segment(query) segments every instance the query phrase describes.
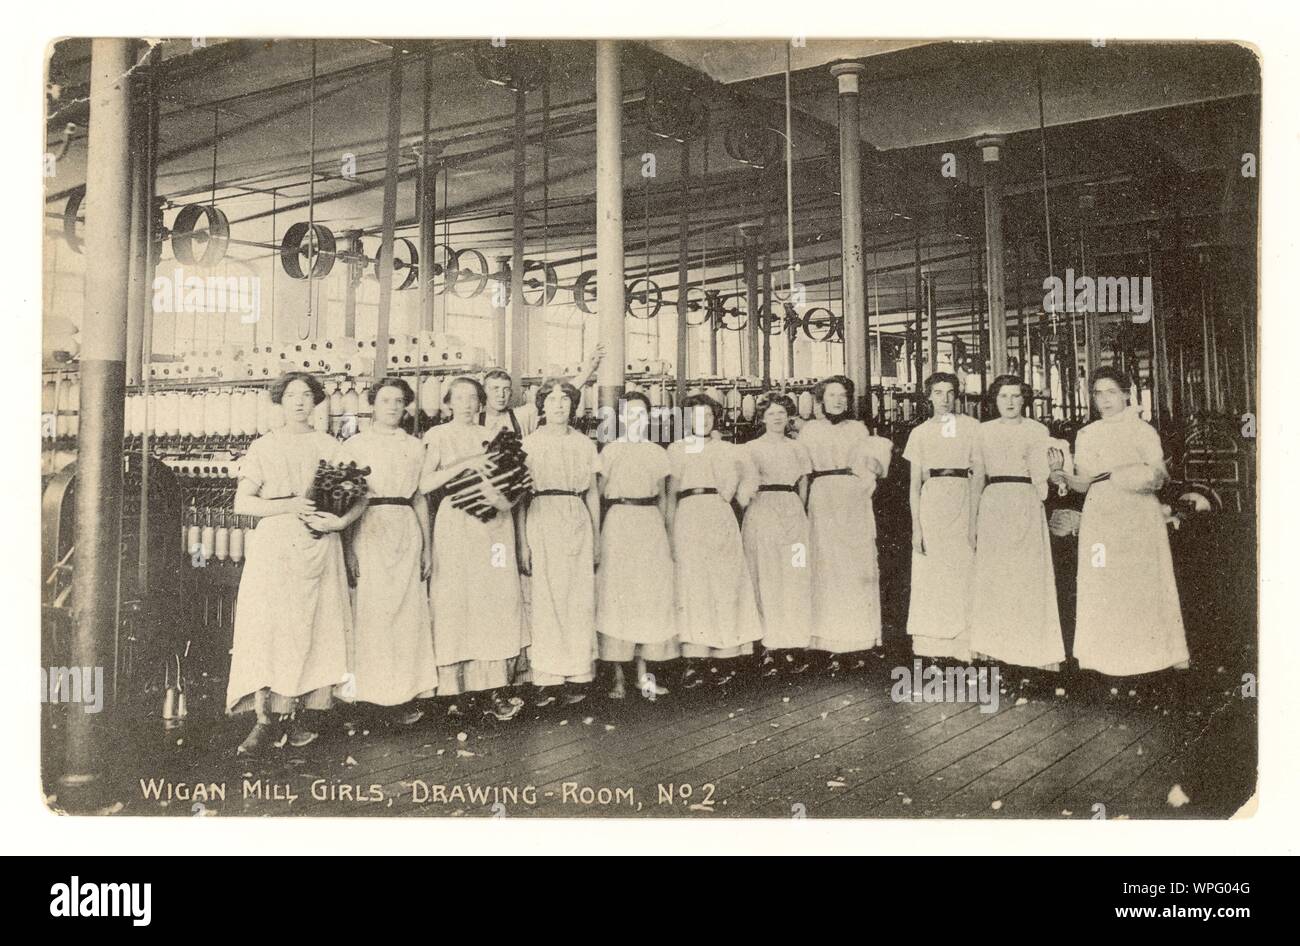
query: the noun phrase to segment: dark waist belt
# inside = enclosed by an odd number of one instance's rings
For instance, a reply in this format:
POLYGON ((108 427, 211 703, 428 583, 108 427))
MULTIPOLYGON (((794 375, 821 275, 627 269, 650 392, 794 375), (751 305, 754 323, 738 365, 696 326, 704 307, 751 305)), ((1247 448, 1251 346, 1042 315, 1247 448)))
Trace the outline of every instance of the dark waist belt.
POLYGON ((606 503, 610 506, 619 505, 644 506, 653 506, 658 504, 658 497, 654 496, 646 497, 619 497, 608 499, 606 503))
POLYGON ((1103 482, 1111 478, 1111 473, 1108 472, 1100 474, 1093 477, 1090 482, 1093 484, 1103 482))
POLYGON ((401 506, 408 506, 412 505, 414 497, 371 497, 368 502, 369 506, 382 506, 386 505, 401 506))
POLYGON ((1020 483, 1032 485, 1032 478, 1024 476, 994 476, 987 479, 987 485, 992 485, 1000 483, 1020 483))
POLYGON ((704 495, 717 495, 718 491, 716 488, 706 487, 694 488, 678 491, 676 495, 678 500, 691 496, 704 495))
POLYGON ((765 484, 758 487, 758 492, 784 492, 797 493, 797 487, 793 485, 779 484, 765 484))
POLYGON ((935 468, 928 470, 928 476, 932 478, 937 477, 943 477, 966 478, 970 477, 970 470, 966 468, 935 468))
POLYGON ((584 494, 579 491, 552 489, 538 490, 533 493, 533 496, 567 496, 579 498, 584 494))
POLYGON ((836 468, 838 469, 818 470, 814 470, 809 476, 810 482, 820 477, 846 475, 855 475, 852 469, 848 468, 836 468))

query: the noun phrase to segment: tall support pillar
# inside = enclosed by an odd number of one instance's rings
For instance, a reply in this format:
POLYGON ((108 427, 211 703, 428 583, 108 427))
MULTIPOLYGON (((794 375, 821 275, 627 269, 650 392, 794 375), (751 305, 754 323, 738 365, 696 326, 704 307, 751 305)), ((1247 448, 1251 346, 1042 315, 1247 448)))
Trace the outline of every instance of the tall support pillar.
MULTIPOLYGON (((356 339, 357 288, 364 271, 363 263, 349 261, 347 268, 344 301, 344 336, 350 339, 356 339)), ((343 243, 350 254, 361 255, 363 230, 351 229, 343 232, 343 243)))
POLYGON ((1003 239, 1002 187, 1000 153, 1006 139, 1001 136, 990 136, 977 140, 976 145, 981 148, 984 176, 984 215, 985 221, 989 347, 989 357, 994 377, 1006 373, 1008 364, 1005 307, 1003 239))
POLYGON ((509 311, 507 356, 508 360, 507 369, 517 380, 528 372, 528 316, 524 293, 525 260, 526 188, 527 155, 526 92, 521 89, 515 91, 512 220, 512 277, 509 284, 509 311))
POLYGON ((625 294, 623 208, 622 103, 621 51, 619 41, 599 40, 596 44, 596 189, 599 340, 605 347, 605 355, 598 370, 599 404, 615 411, 623 394, 625 377, 625 294))
POLYGON ((686 140, 681 143, 679 173, 682 198, 679 215, 678 282, 676 337, 676 402, 679 406, 686 395, 686 381, 689 371, 688 337, 689 329, 688 323, 689 305, 688 301, 689 283, 689 213, 690 141, 686 140))
POLYGON ((742 230, 743 248, 743 272, 747 313, 745 374, 750 377, 757 377, 760 372, 760 330, 758 317, 759 297, 758 248, 756 229, 751 226, 743 226, 742 230))
POLYGON ((779 324, 778 307, 774 301, 772 289, 771 246, 770 236, 772 232, 770 208, 765 208, 762 234, 762 266, 761 275, 762 309, 768 314, 769 324, 763 331, 761 338, 761 376, 764 389, 770 388, 772 371, 771 323, 779 324))
POLYGON ((871 412, 869 338, 865 301, 865 264, 863 250, 863 230, 861 180, 861 154, 859 77, 866 69, 860 62, 834 64, 829 71, 837 79, 840 157, 842 275, 845 369, 856 390, 855 412, 859 418, 870 418, 871 412))
POLYGON ((388 341, 390 330, 394 249, 401 126, 402 52, 396 45, 392 50, 387 118, 386 162, 382 211, 382 241, 378 259, 379 289, 375 352, 375 377, 382 377, 387 373, 389 360, 388 341))
POLYGON ((494 357, 496 367, 508 370, 508 350, 507 345, 509 310, 508 304, 511 281, 511 261, 508 255, 497 255, 497 269, 489 283, 489 304, 492 310, 494 357))
POLYGON ((424 54, 422 76, 422 131, 420 151, 419 182, 420 197, 418 205, 420 270, 419 275, 420 315, 419 326, 422 331, 433 331, 435 319, 435 298, 433 269, 436 238, 435 217, 437 174, 436 149, 430 137, 430 128, 432 117, 433 53, 431 49, 424 54))
POLYGON ((922 270, 924 308, 927 326, 927 337, 929 345, 928 371, 927 376, 938 371, 939 340, 938 335, 936 290, 936 280, 935 273, 927 267, 922 270))
POLYGON ((925 307, 921 241, 922 224, 918 213, 914 223, 914 271, 915 317, 913 326, 914 340, 911 353, 915 376, 915 390, 919 392, 924 379, 923 346, 924 333, 923 322, 925 307))
POLYGON ((148 278, 150 251, 149 220, 153 203, 148 150, 150 107, 147 93, 150 76, 147 71, 132 79, 135 90, 131 96, 130 117, 131 192, 130 209, 130 269, 128 279, 126 358, 126 385, 140 384, 142 372, 143 329, 145 308, 152 302, 151 282, 148 278))
MULTIPOLYGON (((130 79, 133 63, 133 41, 113 38, 92 40, 85 253, 85 315, 81 329, 81 391, 82 405, 75 505, 75 567, 73 577, 73 628, 68 657, 70 666, 108 678, 117 626, 117 592, 120 562, 127 300, 130 255, 131 185, 130 140, 130 79)), ((70 807, 95 795, 100 769, 101 714, 89 712, 70 704, 65 719, 65 766, 60 782, 70 807)))

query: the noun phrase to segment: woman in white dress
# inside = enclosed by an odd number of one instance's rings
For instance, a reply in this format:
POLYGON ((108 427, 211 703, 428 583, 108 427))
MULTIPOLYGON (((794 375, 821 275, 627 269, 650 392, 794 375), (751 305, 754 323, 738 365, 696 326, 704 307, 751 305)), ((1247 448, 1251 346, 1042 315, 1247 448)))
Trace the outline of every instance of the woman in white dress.
POLYGON ((907 628, 916 656, 970 660, 969 611, 975 552, 971 537, 971 470, 980 422, 954 411, 959 381, 954 374, 939 372, 924 382, 932 417, 912 429, 902 456, 910 463, 910 502, 912 526, 911 586, 907 628))
MULTIPOLYGON (((733 496, 744 506, 749 498, 742 482, 743 464, 735 445, 712 437, 722 406, 702 393, 685 398, 682 410, 692 418, 691 434, 669 446, 668 520, 675 563, 675 593, 677 628, 684 658, 727 659, 754 653, 753 643, 762 637, 762 629, 736 518, 730 504, 733 496)), ((701 682, 696 666, 688 663, 685 685, 690 689, 701 682)), ((733 674, 725 674, 719 683, 727 681, 733 674)))
POLYGON ((798 441, 806 447, 812 462, 808 495, 811 579, 813 587, 811 648, 835 654, 867 650, 881 643, 881 615, 875 520, 872 501, 877 479, 887 476, 893 448, 889 440, 872 435, 865 424, 852 418, 854 386, 850 378, 840 375, 824 379, 813 388, 816 417, 803 425, 798 441))
POLYGON ((1073 654, 1081 666, 1111 676, 1133 676, 1172 668, 1187 669, 1189 656, 1164 515, 1156 493, 1168 479, 1159 436, 1151 426, 1126 409, 1130 382, 1120 371, 1105 366, 1093 373, 1092 394, 1101 419, 1084 427, 1076 437, 1074 476, 1058 471, 1052 478, 1086 495, 1079 534, 1077 621, 1073 654))
POLYGON ((351 614, 340 534, 365 510, 359 503, 344 518, 317 511, 309 493, 320 461, 339 462, 343 452, 337 439, 312 429, 312 410, 327 397, 321 383, 309 373, 293 372, 283 375, 271 388, 271 400, 283 410, 284 425, 254 441, 241 461, 233 512, 260 519, 248 537, 236 608, 231 665, 225 704, 228 714, 255 711, 256 724, 238 748, 238 754, 257 755, 286 738, 295 748, 307 745, 318 736, 298 712, 326 710, 332 705, 334 687, 347 681, 347 637, 351 630, 351 614))
POLYGON ((767 651, 787 651, 771 655, 775 669, 805 669, 807 663, 794 651, 808 648, 811 638, 812 585, 809 564, 809 524, 805 507, 812 462, 805 446, 788 436, 787 427, 797 412, 793 401, 783 393, 770 393, 759 402, 756 413, 764 428, 764 434, 740 447, 758 489, 746 510, 742 531, 742 541, 763 626, 762 643, 767 651))
MULTIPOLYGON (((345 441, 344 456, 369 470, 367 509, 345 537, 346 559, 355 584, 354 627, 349 665, 355 687, 347 694, 350 699, 392 708, 433 696, 438 679, 426 585, 432 567, 427 502, 419 488, 425 455, 425 444, 399 427, 415 394, 406 381, 395 377, 378 380, 366 394, 374 412, 371 427, 345 441)), ((406 705, 400 719, 408 725, 420 720, 423 711, 414 705, 406 705)))
POLYGON ((520 514, 518 558, 524 575, 531 575, 531 640, 529 662, 534 686, 540 689, 537 705, 545 707, 556 700, 547 690, 560 686, 563 703, 574 704, 585 698, 585 685, 594 680, 596 645, 594 567, 598 560, 596 536, 599 520, 599 499, 596 480, 596 447, 590 439, 569 425, 582 400, 579 390, 565 379, 550 378, 536 392, 536 409, 542 420, 537 430, 523 439, 523 447, 535 490, 520 514))
POLYGON ((596 575, 599 660, 613 663, 614 681, 609 696, 617 700, 627 696, 623 664, 635 660, 635 677, 639 693, 650 699, 669 693, 660 681, 662 675, 648 672, 648 663, 672 660, 679 656, 674 619, 673 574, 674 565, 667 532, 667 483, 670 467, 667 450, 646 438, 652 409, 648 396, 636 391, 623 396, 623 437, 604 445, 597 458, 598 478, 606 511, 600 533, 600 565, 596 575))
POLYGON ((973 457, 971 526, 976 540, 970 643, 972 653, 1012 665, 1056 671, 1065 657, 1058 610, 1049 534, 1043 508, 1049 477, 1049 435, 1046 426, 1022 414, 1028 397, 1027 386, 1015 375, 1002 375, 993 380, 988 396, 1000 416, 980 425, 973 457))
POLYGON ((510 719, 522 709, 522 700, 509 698, 502 690, 520 682, 528 640, 524 623, 512 504, 490 481, 491 467, 485 451, 494 432, 476 423, 483 400, 482 386, 472 378, 458 377, 450 383, 443 397, 453 420, 428 430, 424 436, 427 451, 419 488, 427 494, 439 489, 466 470, 477 469, 483 480, 481 490, 497 513, 485 522, 446 501, 437 512, 434 525, 431 605, 434 649, 438 662, 438 696, 489 691, 493 714, 500 720, 510 719))

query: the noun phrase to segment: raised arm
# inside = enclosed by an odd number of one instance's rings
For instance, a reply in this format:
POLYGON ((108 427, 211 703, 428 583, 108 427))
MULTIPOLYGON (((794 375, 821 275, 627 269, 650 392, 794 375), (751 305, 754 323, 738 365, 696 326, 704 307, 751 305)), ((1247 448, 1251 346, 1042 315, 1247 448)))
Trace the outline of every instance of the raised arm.
POLYGON ((581 391, 595 376, 606 353, 605 345, 597 344, 591 355, 586 360, 578 373, 573 376, 571 383, 581 391))

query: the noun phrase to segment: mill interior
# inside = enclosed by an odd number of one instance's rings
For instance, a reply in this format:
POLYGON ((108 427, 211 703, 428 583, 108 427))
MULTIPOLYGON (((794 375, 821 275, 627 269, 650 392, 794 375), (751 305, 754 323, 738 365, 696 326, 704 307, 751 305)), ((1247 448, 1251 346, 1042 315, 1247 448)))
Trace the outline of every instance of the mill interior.
MULTIPOLYGON (((807 419, 818 379, 844 373, 856 383, 858 415, 899 450, 923 415, 922 379, 937 370, 957 374, 962 412, 989 417, 983 395, 995 375, 1015 373, 1032 387, 1031 414, 1067 442, 1090 418, 1088 377, 1112 365, 1134 378, 1133 405, 1160 434, 1175 486, 1168 503, 1200 538, 1254 536, 1260 77, 1254 54, 1233 44, 808 40, 274 40, 58 41, 48 62, 42 378, 42 643, 47 665, 109 667, 110 713, 143 725, 191 716, 219 716, 219 698, 198 699, 225 671, 247 529, 232 509, 239 461, 253 439, 282 423, 268 389, 286 369, 316 372, 329 393, 312 422, 340 438, 369 425, 364 389, 383 374, 404 376, 418 393, 406 423, 416 435, 444 421, 444 381, 503 366, 527 404, 543 378, 572 375, 599 345, 606 352, 596 383, 585 387, 580 427, 595 437, 601 410, 636 389, 669 414, 691 392, 706 391, 725 407, 721 435, 742 442, 756 434, 755 397, 773 388, 792 394, 807 419)), ((883 585, 907 583, 907 484, 888 482, 878 497, 883 585)), ((72 713, 45 746, 58 771, 90 767, 102 720, 72 713)), ((1181 556, 1198 583, 1235 581, 1194 549, 1181 556)), ((900 614, 886 614, 886 636, 902 637, 900 614)))

